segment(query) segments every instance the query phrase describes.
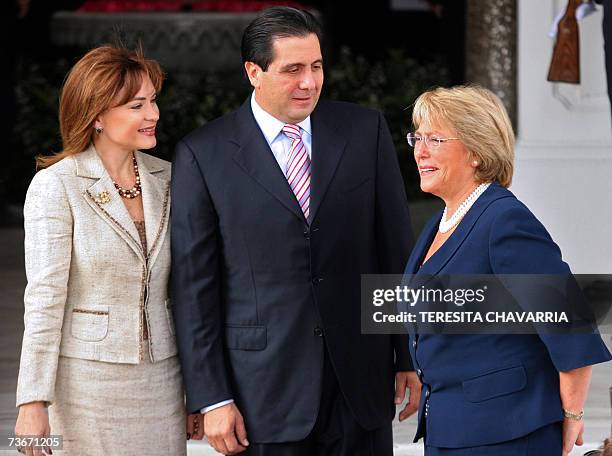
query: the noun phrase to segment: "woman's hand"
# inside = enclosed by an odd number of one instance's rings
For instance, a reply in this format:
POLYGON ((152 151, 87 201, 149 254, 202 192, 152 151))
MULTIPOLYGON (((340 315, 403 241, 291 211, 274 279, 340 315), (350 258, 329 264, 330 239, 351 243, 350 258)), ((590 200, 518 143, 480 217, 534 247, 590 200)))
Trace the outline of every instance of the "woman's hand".
MULTIPOLYGON (((15 427, 15 435, 20 436, 37 437, 41 438, 50 436, 50 427, 47 409, 44 402, 38 401, 20 405, 18 415, 15 427)), ((28 456, 39 456, 43 455, 42 448, 23 447, 20 451, 28 456)), ((51 450, 46 448, 45 454, 52 454, 51 450)))
POLYGON ((203 440, 204 434, 204 418, 202 414, 198 413, 194 414, 189 414, 187 417, 186 429, 187 435, 187 439, 203 440))
MULTIPOLYGON (((559 373, 560 385, 560 394, 562 406, 564 410, 570 411, 574 414, 578 414, 582 411, 585 402, 592 373, 592 366, 586 366, 568 371, 562 371, 559 373)), ((563 449, 562 456, 567 456, 575 445, 579 446, 583 444, 583 438, 584 424, 583 420, 577 420, 570 417, 566 417, 563 422, 563 449)))
POLYGON ((583 441, 584 421, 578 421, 566 418, 563 422, 563 449, 562 456, 567 456, 572 450, 575 445, 579 446, 583 445, 583 441))

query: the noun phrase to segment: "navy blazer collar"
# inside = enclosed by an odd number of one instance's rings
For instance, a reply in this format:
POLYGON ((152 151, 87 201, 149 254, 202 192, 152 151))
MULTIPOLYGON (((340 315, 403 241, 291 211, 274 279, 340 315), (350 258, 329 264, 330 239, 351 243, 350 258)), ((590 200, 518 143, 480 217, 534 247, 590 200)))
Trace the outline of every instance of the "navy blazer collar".
POLYGON ((419 268, 436 234, 443 210, 438 211, 428 222, 420 235, 409 259, 405 270, 405 274, 420 274, 435 275, 445 266, 467 237, 482 214, 493 201, 507 197, 514 197, 510 191, 494 182, 489 187, 477 200, 457 226, 455 230, 440 248, 419 268))
MULTIPOLYGON (((290 187, 253 115, 250 104, 250 98, 235 112, 235 134, 231 141, 239 147, 233 159, 254 179, 300 219, 306 222, 302 211, 290 187)), ((314 220, 346 146, 346 138, 339 133, 330 119, 317 107, 311 115, 313 140, 310 215, 310 223, 314 220)))

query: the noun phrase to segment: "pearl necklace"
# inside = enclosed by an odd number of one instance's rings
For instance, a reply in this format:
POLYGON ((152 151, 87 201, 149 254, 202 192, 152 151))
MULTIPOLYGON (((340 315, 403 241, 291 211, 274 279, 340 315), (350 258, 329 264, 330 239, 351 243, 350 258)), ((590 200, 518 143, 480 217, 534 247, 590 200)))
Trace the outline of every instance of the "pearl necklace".
POLYGON ((490 183, 482 183, 463 201, 453 215, 447 220, 447 208, 446 206, 439 224, 439 231, 442 233, 446 233, 459 223, 459 222, 465 215, 483 192, 489 187, 490 183))

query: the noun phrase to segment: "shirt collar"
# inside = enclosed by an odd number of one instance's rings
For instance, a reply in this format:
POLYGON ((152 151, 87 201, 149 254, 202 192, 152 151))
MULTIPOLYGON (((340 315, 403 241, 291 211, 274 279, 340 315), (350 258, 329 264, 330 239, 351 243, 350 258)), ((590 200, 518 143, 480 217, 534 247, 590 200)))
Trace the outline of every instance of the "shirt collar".
MULTIPOLYGON (((285 123, 276 118, 267 112, 259 105, 255 99, 255 92, 253 92, 251 98, 251 108, 256 121, 263 133, 269 145, 272 144, 284 127, 285 123)), ((306 132, 310 137, 311 133, 311 124, 310 115, 307 118, 297 124, 302 130, 302 132, 306 132)))

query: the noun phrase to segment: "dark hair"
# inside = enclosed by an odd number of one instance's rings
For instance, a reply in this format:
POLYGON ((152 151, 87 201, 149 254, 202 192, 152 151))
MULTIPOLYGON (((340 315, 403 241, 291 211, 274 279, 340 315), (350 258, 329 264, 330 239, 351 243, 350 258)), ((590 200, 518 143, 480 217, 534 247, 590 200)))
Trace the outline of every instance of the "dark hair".
POLYGON ((273 59, 273 41, 278 38, 293 37, 305 37, 314 33, 321 42, 322 35, 321 27, 314 15, 307 11, 285 6, 276 6, 264 10, 248 25, 243 34, 241 47, 242 59, 243 63, 250 61, 257 64, 266 72, 273 59))

